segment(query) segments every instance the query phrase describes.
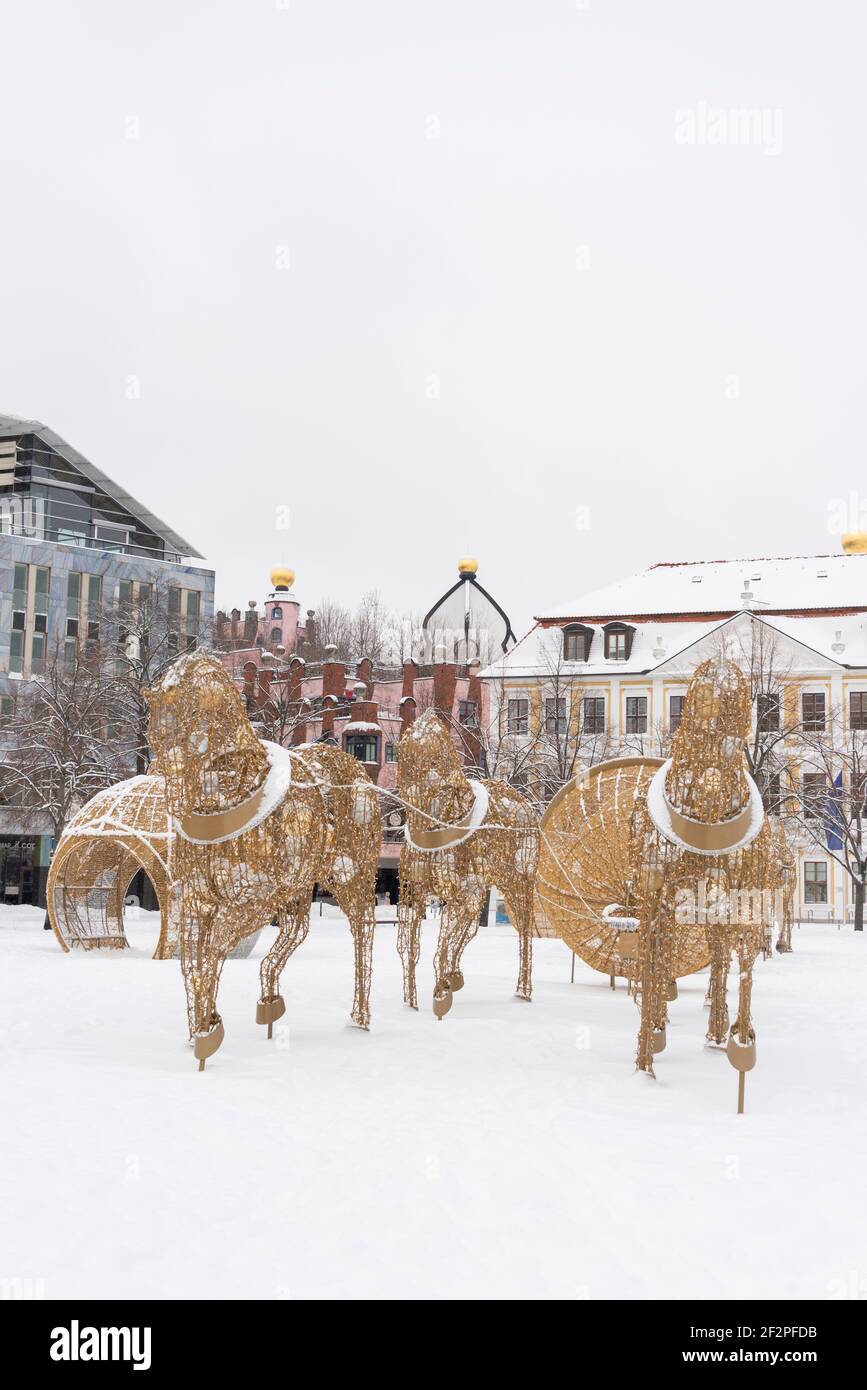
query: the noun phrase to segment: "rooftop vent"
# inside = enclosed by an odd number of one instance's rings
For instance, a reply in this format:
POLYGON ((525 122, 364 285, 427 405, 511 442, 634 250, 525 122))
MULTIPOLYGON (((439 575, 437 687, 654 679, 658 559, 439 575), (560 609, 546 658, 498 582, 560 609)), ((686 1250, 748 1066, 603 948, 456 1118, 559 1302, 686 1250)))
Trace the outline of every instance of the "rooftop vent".
POLYGON ((702 575, 693 575, 691 578, 691 582, 694 584, 700 584, 702 581, 702 575))
POLYGON ((817 578, 823 579, 828 577, 828 573, 827 570, 818 570, 817 573, 817 578))

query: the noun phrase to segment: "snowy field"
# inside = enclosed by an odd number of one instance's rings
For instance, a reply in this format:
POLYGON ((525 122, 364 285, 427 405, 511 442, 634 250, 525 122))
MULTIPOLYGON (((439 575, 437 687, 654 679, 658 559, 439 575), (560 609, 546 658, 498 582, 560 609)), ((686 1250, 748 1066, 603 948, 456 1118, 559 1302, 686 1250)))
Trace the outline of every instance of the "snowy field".
POLYGON ((283 974, 287 1013, 270 1045, 253 1019, 263 935, 250 959, 227 962, 219 995, 227 1041, 200 1075, 185 1039, 183 993, 177 963, 151 961, 157 920, 146 914, 127 926, 133 950, 64 955, 34 909, 0 908, 0 1104, 2 1108, 0 1278, 41 1281, 46 1297, 283 1298, 830 1298, 852 1293, 867 1272, 867 1205, 864 1201, 867 943, 849 930, 816 924, 795 931, 795 954, 757 965, 754 1001, 759 1063, 747 1081, 747 1115, 735 1114, 737 1077, 723 1054, 703 1049, 705 976, 682 981, 656 1083, 632 1070, 637 1011, 625 993, 579 963, 571 985, 569 952, 559 942, 536 942, 534 1003, 514 1000, 518 942, 508 926, 481 931, 464 956, 466 986, 441 1024, 429 1010, 434 924, 427 925, 419 970, 421 1010, 404 1009, 393 926, 377 928, 370 1034, 346 1026, 352 992, 352 952, 344 923, 314 916, 310 936, 283 974))

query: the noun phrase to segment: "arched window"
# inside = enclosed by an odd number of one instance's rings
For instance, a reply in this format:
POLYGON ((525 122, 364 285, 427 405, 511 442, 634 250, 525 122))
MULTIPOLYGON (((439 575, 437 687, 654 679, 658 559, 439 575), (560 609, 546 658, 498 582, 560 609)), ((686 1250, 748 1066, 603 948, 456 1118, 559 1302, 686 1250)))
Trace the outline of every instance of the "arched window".
POLYGON ((617 621, 605 624, 603 629, 605 636, 605 657, 609 660, 627 661, 630 657, 635 628, 628 624, 617 621))
POLYGON ((270 641, 274 642, 280 642, 282 639, 282 631, 280 628, 276 627, 272 628, 270 641))
POLYGON ((563 628, 563 660, 568 661, 576 661, 585 662, 589 660, 589 654, 593 636, 593 628, 580 624, 571 624, 563 628))
POLYGON ((277 620, 282 620, 283 616, 282 606, 276 605, 272 608, 272 621, 277 620))

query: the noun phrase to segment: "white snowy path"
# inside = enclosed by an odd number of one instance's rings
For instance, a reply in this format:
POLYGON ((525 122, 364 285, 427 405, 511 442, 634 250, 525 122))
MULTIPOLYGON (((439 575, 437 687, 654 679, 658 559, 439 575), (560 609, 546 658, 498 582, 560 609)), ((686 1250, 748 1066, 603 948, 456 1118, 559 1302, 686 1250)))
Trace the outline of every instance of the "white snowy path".
POLYGON ((283 976, 289 1032, 270 1045, 253 1021, 261 940, 252 959, 227 962, 219 998, 227 1039, 201 1075, 185 1042, 183 995, 177 963, 151 961, 155 919, 128 925, 134 949, 121 953, 63 955, 33 909, 0 909, 0 1278, 43 1280, 46 1297, 447 1298, 831 1297, 867 1272, 867 1206, 862 1198, 865 1161, 865 940, 827 925, 796 930, 796 952, 758 966, 754 997, 760 1061, 747 1082, 747 1115, 735 1115, 736 1075, 723 1054, 703 1050, 705 977, 683 981, 656 1084, 632 1070, 637 1011, 624 992, 580 964, 570 986, 568 952, 558 941, 536 943, 534 1003, 514 1000, 518 948, 510 927, 482 930, 464 955, 466 986, 441 1024, 429 1010, 433 926, 424 932, 419 1013, 402 1006, 394 927, 377 928, 370 1034, 346 1026, 352 991, 352 957, 346 925, 319 918, 283 976))

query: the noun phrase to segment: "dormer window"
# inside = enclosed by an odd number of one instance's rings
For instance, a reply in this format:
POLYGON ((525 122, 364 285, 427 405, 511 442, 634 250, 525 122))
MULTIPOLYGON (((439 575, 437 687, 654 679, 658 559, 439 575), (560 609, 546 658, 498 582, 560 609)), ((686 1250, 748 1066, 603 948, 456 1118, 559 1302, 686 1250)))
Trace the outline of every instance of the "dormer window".
POLYGON ((563 660, 568 661, 587 662, 593 637, 593 628, 578 624, 571 624, 563 629, 563 660))
POLYGON ((622 622, 614 622, 605 625, 604 629, 605 639, 605 656, 607 660, 627 661, 630 657, 635 628, 622 622))

